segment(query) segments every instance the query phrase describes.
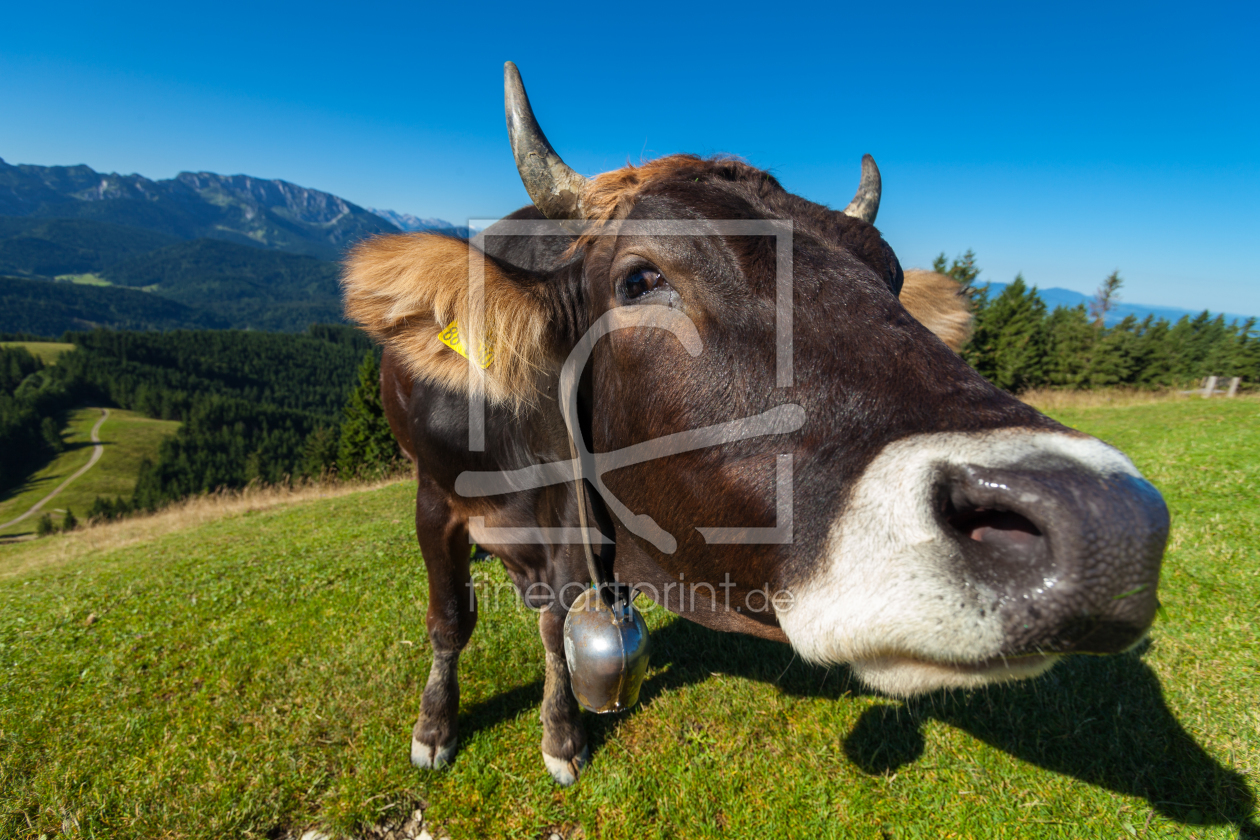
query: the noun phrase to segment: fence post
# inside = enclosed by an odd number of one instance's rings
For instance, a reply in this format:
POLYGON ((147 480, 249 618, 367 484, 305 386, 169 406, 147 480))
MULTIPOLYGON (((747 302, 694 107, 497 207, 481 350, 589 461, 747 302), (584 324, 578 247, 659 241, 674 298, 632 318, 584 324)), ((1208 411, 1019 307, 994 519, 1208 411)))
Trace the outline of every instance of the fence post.
POLYGON ((1240 383, 1241 377, 1232 377, 1230 381, 1229 389, 1226 397, 1232 398, 1236 396, 1240 383))
POLYGON ((1218 377, 1216 376, 1208 376, 1203 391, 1203 398, 1210 398, 1213 394, 1216 388, 1218 377))

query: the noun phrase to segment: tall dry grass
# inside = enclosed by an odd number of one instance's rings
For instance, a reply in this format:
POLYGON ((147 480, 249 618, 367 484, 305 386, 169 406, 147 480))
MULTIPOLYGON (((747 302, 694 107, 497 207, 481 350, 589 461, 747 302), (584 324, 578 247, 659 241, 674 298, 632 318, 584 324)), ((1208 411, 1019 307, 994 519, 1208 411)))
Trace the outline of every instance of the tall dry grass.
POLYGON ((1104 407, 1121 407, 1193 399, 1203 399, 1202 394, 1184 394, 1176 390, 1144 390, 1113 388, 1103 388, 1088 390, 1068 390, 1043 388, 1029 390, 1018 395, 1020 400, 1042 412, 1052 412, 1056 410, 1104 407))
POLYGON ((74 531, 41 538, 0 541, 0 577, 9 577, 34 569, 57 565, 97 552, 105 552, 149 541, 171 533, 191 529, 226 517, 319 499, 333 498, 381 488, 412 477, 404 474, 396 474, 373 480, 340 481, 329 478, 278 485, 252 484, 240 490, 224 490, 184 499, 151 514, 140 514, 113 521, 87 523, 74 531))

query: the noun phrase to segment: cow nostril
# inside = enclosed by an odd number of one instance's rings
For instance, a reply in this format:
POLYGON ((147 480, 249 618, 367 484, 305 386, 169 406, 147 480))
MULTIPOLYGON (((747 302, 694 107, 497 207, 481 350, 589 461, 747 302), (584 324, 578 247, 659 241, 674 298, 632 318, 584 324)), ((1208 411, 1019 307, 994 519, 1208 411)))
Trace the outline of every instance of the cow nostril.
POLYGON ((1027 516, 1016 511, 994 505, 992 500, 980 505, 969 499, 955 487, 954 492, 943 494, 941 506, 941 517, 946 528, 961 545, 974 547, 963 550, 982 566, 1000 560, 1024 566, 1050 560, 1049 547, 1042 529, 1027 516))
POLYGON ((1042 535, 1041 530, 1028 518, 1016 512, 1005 510, 979 508, 969 512, 946 517, 949 524, 957 531, 971 540, 995 547, 1030 550, 1042 535))

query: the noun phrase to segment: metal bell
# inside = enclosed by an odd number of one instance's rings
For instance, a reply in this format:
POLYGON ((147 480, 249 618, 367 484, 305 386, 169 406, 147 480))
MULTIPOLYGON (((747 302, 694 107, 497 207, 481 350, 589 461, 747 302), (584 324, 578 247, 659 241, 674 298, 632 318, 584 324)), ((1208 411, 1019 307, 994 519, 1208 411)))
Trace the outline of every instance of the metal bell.
POLYGON ((612 597, 602 597, 599 589, 592 587, 581 593, 569 609, 564 626, 564 646, 574 695, 583 708, 596 713, 607 713, 627 710, 635 705, 647 670, 650 650, 648 632, 642 617, 631 603, 629 591, 626 587, 607 587, 612 597))

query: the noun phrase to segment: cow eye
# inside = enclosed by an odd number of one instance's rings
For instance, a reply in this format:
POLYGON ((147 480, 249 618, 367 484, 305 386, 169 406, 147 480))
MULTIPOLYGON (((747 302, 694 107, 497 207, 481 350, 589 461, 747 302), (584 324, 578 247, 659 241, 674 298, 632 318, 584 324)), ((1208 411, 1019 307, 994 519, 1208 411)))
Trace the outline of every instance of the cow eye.
POLYGON ((627 300, 633 300, 641 297, 659 288, 669 286, 660 272, 654 269, 640 269, 627 277, 623 284, 623 297, 627 300))

